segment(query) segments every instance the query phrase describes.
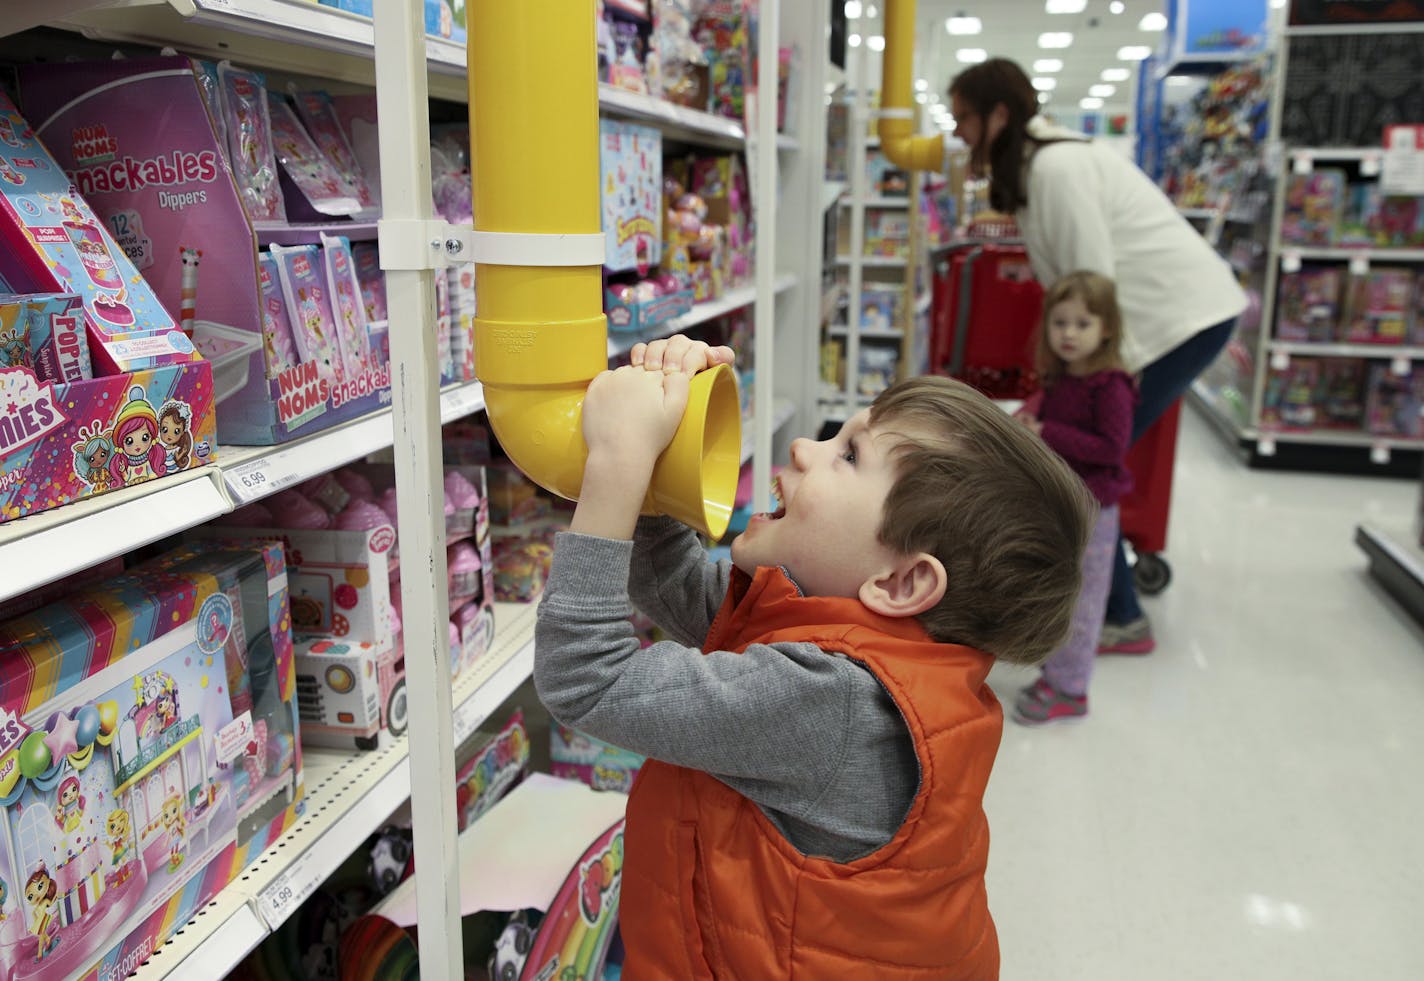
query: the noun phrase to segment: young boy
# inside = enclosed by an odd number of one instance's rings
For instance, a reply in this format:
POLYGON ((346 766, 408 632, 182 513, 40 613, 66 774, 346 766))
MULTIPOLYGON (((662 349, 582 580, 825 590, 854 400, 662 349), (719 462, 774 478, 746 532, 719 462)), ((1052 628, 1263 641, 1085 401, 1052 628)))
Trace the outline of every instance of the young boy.
POLYGON ((776 486, 777 512, 757 516, 732 546, 732 563, 710 564, 694 532, 668 519, 638 519, 654 463, 674 433, 686 404, 690 373, 733 359, 733 352, 678 338, 634 350, 634 364, 597 377, 582 410, 588 462, 571 532, 559 536, 537 627, 535 679, 542 700, 559 721, 649 757, 629 796, 620 918, 630 979, 825 979, 839 976, 977 981, 998 978, 998 946, 983 887, 989 838, 981 800, 1001 735, 1003 713, 985 680, 995 657, 1029 665, 1050 654, 1070 625, 1093 506, 1081 483, 1055 454, 992 403, 957 382, 931 377, 897 384, 825 442, 796 441, 776 486), (675 639, 640 650, 629 622, 630 599, 675 639))

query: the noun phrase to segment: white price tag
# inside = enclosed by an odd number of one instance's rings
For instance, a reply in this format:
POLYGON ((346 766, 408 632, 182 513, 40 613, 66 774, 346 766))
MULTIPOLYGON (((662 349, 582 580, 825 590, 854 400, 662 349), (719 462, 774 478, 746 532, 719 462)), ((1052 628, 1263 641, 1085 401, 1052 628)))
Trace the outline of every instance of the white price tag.
POLYGON ((1276 443, 1273 437, 1263 436, 1258 439, 1257 448, 1258 455, 1265 457, 1270 457, 1275 455, 1276 449, 1276 443))
POLYGON ((1380 443, 1376 443, 1371 448, 1371 462, 1377 465, 1386 465, 1390 463, 1391 457, 1391 451, 1389 445, 1380 443))
POLYGON ((1295 154, 1292 159, 1292 173, 1296 175, 1307 175, 1313 172, 1313 160, 1311 156, 1307 154, 1295 154))
POLYGON ((241 465, 225 473, 225 481, 234 498, 241 504, 269 495, 297 482, 300 475, 292 469, 280 473, 269 459, 264 457, 241 465))
POLYGON ((1370 259, 1368 255, 1360 254, 1351 257, 1349 267, 1351 275, 1360 276, 1368 274, 1370 270, 1370 259))
POLYGON ((1369 177, 1378 176, 1381 171, 1381 158, 1377 155, 1363 157, 1360 166, 1360 172, 1362 176, 1369 177))
POLYGON ((467 740, 476 730, 482 719, 477 707, 471 699, 456 709, 453 720, 454 740, 457 747, 467 740))
POLYGON ((1404 377, 1408 377, 1411 373, 1412 364, 1411 359, 1405 356, 1398 356, 1392 359, 1391 366, 1391 371, 1395 376, 1404 377))
POLYGON ((308 851, 302 854, 281 876, 267 887, 258 897, 259 910, 270 928, 274 930, 289 918, 302 903, 314 893, 324 878, 320 869, 316 868, 312 853, 308 851))
POLYGON ((1290 356, 1289 352, 1283 351, 1276 351, 1272 353, 1270 364, 1273 371, 1285 371, 1289 369, 1290 363, 1290 356))
POLYGON ((1296 273, 1300 271, 1301 267, 1301 256, 1299 252, 1295 250, 1286 250, 1282 255, 1281 261, 1282 265, 1282 270, 1287 273, 1296 273))
POLYGON ((465 417, 483 406, 482 391, 479 387, 471 385, 464 388, 458 389, 448 393, 443 397, 444 417, 445 421, 453 421, 465 417))

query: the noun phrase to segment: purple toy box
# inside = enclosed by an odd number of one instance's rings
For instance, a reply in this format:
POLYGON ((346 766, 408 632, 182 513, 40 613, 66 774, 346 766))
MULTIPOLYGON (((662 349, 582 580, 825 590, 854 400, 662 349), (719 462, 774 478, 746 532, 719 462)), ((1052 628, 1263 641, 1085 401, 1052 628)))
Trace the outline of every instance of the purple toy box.
POLYGON ((357 376, 339 378, 315 362, 280 366, 265 345, 256 240, 231 174, 223 164, 218 139, 190 61, 182 57, 155 58, 25 66, 20 72, 25 108, 52 150, 169 309, 178 311, 197 348, 212 363, 214 399, 222 405, 217 434, 224 443, 253 446, 279 443, 335 425, 390 404, 389 367, 375 362, 357 376))

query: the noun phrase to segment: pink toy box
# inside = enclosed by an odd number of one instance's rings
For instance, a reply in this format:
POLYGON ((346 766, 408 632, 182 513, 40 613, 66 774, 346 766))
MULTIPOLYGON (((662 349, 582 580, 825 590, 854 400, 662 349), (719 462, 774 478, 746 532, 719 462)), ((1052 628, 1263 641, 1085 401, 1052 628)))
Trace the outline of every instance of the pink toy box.
POLYGON ((178 311, 197 348, 212 364, 214 397, 222 406, 218 434, 223 442, 241 445, 280 443, 349 420, 390 403, 389 366, 374 363, 349 378, 313 361, 286 366, 265 350, 256 240, 230 171, 224 166, 219 142, 190 60, 180 57, 25 66, 20 75, 27 111, 58 160, 110 227, 128 255, 150 284, 170 311, 178 311))
POLYGON ((46 331, 32 321, 29 339, 46 347, 30 367, 21 362, 0 371, 4 410, 0 417, 0 522, 211 462, 216 452, 211 368, 173 324, 156 297, 10 103, 0 96, 0 276, 9 288, 30 294, 25 303, 51 310, 46 331), (67 295, 79 297, 83 305, 82 346, 87 348, 95 377, 86 377, 67 295), (61 364, 45 367, 51 348, 61 364))
POLYGON ((516 711, 498 733, 477 733, 475 738, 481 742, 478 750, 456 773, 456 801, 459 829, 463 831, 508 793, 528 772, 530 756, 530 744, 521 709, 516 711))
POLYGON ((290 645, 285 633, 285 575, 279 549, 168 557, 0 627, 0 877, 6 884, 0 904, 0 968, 5 978, 116 978, 135 969, 297 817, 301 792, 300 759, 295 747, 271 770, 262 759, 260 784, 242 780, 257 721, 293 725, 290 645), (271 800, 280 801, 270 821, 239 833, 240 815, 272 815, 271 800))
POLYGON ((551 728, 551 773, 557 777, 580 781, 597 790, 628 793, 645 757, 597 739, 570 727, 556 725, 551 728))
POLYGON ((312 636, 297 640, 295 661, 302 725, 302 738, 308 745, 344 749, 376 749, 386 738, 403 736, 409 720, 403 662, 389 640, 379 644, 312 636))

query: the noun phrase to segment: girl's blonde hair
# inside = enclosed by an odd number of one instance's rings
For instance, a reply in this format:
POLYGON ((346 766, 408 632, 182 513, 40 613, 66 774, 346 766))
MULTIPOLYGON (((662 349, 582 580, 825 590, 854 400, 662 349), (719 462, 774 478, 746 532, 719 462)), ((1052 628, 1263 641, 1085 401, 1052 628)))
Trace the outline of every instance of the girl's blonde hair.
POLYGON ((1065 373, 1065 364, 1052 349, 1049 342, 1049 319, 1054 308, 1064 300, 1079 299, 1091 314, 1103 321, 1103 338, 1098 350, 1088 357, 1087 365, 1091 372, 1124 370, 1121 352, 1122 318, 1117 301, 1115 283, 1109 278, 1090 271, 1077 271, 1060 278, 1045 294, 1036 355, 1036 367, 1044 382, 1053 380, 1065 373))

